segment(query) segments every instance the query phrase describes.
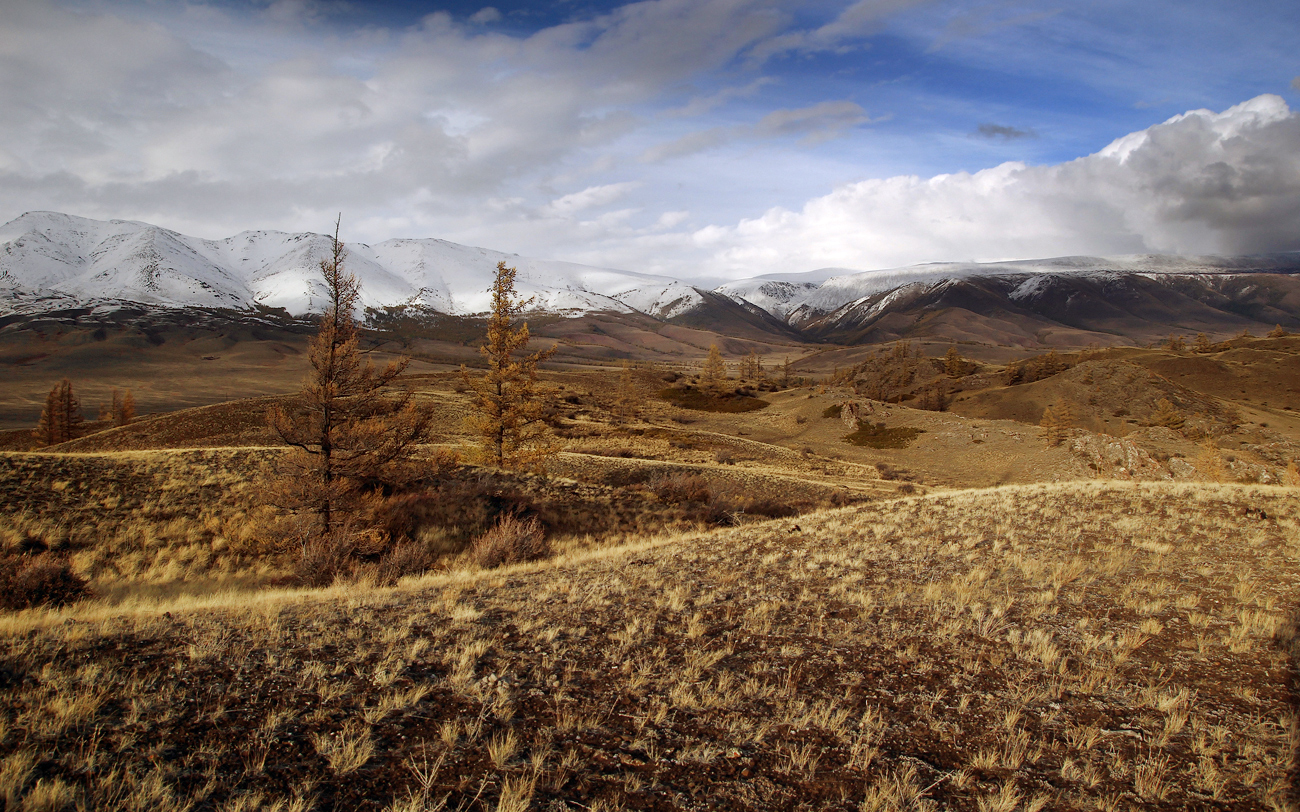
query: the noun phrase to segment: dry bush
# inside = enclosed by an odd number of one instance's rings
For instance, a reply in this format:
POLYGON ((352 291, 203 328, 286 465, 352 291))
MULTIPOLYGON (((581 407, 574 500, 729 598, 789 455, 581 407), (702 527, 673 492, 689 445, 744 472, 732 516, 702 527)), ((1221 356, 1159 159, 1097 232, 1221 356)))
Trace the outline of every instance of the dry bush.
POLYGON ((697 474, 680 473, 658 478, 651 483, 651 490, 664 502, 670 504, 677 504, 689 502, 707 503, 713 500, 713 495, 706 480, 697 474))
POLYGON ((422 574, 434 566, 437 556, 428 545, 415 542, 399 542, 391 547, 380 559, 374 567, 374 579, 378 585, 392 585, 405 576, 422 574))
POLYGON ((515 514, 532 508, 530 500, 513 488, 485 476, 440 482, 435 488, 394 497, 386 501, 379 514, 379 527, 390 537, 396 539, 417 539, 422 529, 438 526, 451 536, 466 542, 488 530, 502 516, 515 514))
POLYGON ((295 565, 295 575, 304 585, 314 587, 328 586, 341 576, 350 572, 358 546, 356 538, 350 527, 343 526, 309 539, 303 544, 301 555, 295 565))
POLYGON ((66 558, 48 553, 34 555, 7 555, 0 559, 0 607, 12 610, 17 610, 41 606, 62 606, 91 596, 87 581, 73 571, 70 563, 66 558))
POLYGON ((525 520, 515 516, 505 516, 495 526, 476 541, 471 549, 471 558, 479 567, 490 569, 505 565, 541 559, 550 555, 551 549, 540 524, 535 518, 525 520))

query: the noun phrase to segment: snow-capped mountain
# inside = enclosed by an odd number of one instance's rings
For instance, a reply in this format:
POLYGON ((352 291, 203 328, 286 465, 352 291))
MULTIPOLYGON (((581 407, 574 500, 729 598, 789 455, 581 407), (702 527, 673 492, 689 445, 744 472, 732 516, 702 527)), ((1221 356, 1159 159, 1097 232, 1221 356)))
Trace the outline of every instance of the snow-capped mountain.
MULTIPOLYGON (((0 227, 0 312, 11 311, 37 299, 87 302, 116 300, 168 307, 194 306, 240 308, 262 305, 301 314, 321 309, 325 294, 318 266, 329 250, 329 238, 321 234, 251 231, 218 241, 190 237, 146 223, 117 220, 104 222, 57 213, 32 211, 0 227)), ((433 239, 393 239, 375 245, 347 244, 347 269, 360 279, 363 306, 421 305, 445 314, 466 315, 487 312, 490 301, 489 287, 499 260, 517 269, 516 288, 538 310, 565 315, 593 311, 640 312, 664 319, 699 304, 702 295, 690 285, 668 278, 525 257, 433 239)))
POLYGON ((1232 257, 1206 256, 1135 255, 1112 257, 1075 256, 990 263, 935 263, 866 272, 850 271, 827 278, 820 284, 782 282, 763 277, 727 283, 716 291, 757 305, 795 326, 804 326, 838 311, 871 300, 870 307, 883 312, 905 289, 914 291, 974 277, 1025 277, 1010 298, 1026 300, 1041 286, 1060 276, 1103 278, 1120 274, 1141 274, 1149 277, 1273 273, 1300 270, 1300 253, 1232 257), (878 295, 892 292, 896 295, 875 299, 878 295))
MULTIPOLYGON (((991 263, 939 263, 868 272, 836 268, 734 281, 709 292, 670 278, 525 257, 433 239, 395 239, 372 245, 348 244, 347 268, 361 280, 362 305, 375 308, 410 304, 453 316, 486 313, 496 264, 501 260, 518 269, 516 288, 537 311, 570 316, 592 312, 639 313, 700 328, 746 335, 852 343, 942 333, 956 339, 1022 343, 1067 330, 1079 341, 1123 335, 1138 341, 1173 331, 1232 331, 1276 324, 1300 325, 1300 253, 1239 257, 1083 256, 991 263)), ((32 212, 0 227, 0 313, 43 313, 63 309, 130 302, 157 307, 282 308, 296 315, 321 310, 326 297, 318 265, 331 247, 328 236, 252 230, 223 240, 202 240, 142 222, 91 220, 58 213, 32 212)))

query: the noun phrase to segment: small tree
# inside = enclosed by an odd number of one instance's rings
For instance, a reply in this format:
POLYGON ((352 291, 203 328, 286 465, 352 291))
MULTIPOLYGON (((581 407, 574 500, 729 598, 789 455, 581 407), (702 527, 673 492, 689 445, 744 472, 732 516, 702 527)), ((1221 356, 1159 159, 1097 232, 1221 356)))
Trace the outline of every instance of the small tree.
POLYGON ((961 377, 965 369, 965 365, 958 350, 955 346, 951 346, 947 351, 944 357, 944 368, 947 375, 954 378, 961 377))
POLYGON ((1267 338, 1281 338, 1289 335, 1288 331, 1283 328, 1279 323, 1274 328, 1267 333, 1267 338))
POLYGON ((1176 335, 1171 333, 1167 341, 1168 349, 1174 352, 1182 352, 1186 350, 1186 344, 1182 335, 1176 335))
POLYGON ((1048 444, 1054 446, 1059 445, 1062 441, 1063 433, 1060 427, 1059 419, 1053 409, 1050 405, 1045 408, 1040 421, 1040 427, 1045 430, 1045 438, 1048 444))
POLYGON ((121 401, 120 407, 115 410, 114 419, 115 424, 119 426, 124 426, 130 423, 136 415, 136 409, 134 399, 131 390, 127 389, 124 394, 121 401))
POLYGON ((98 418, 102 421, 109 421, 115 426, 125 426, 135 417, 135 406, 133 397, 130 390, 126 390, 124 395, 114 388, 111 395, 111 403, 107 405, 101 405, 98 418))
POLYGON ((528 468, 543 470, 545 462, 557 449, 544 420, 545 406, 536 389, 538 363, 554 354, 554 348, 519 358, 515 354, 526 348, 530 337, 527 322, 516 328, 512 324, 533 301, 519 299, 514 286, 517 270, 499 262, 491 291, 492 299, 486 342, 479 348, 487 363, 487 373, 482 376, 472 376, 463 365, 461 369, 462 379, 472 392, 477 411, 467 422, 480 439, 483 456, 489 464, 509 468, 528 468))
POLYGON ((742 380, 747 380, 762 381, 764 377, 762 365, 762 357, 755 352, 752 348, 749 353, 741 359, 738 372, 739 376, 742 380))
POLYGON ((1185 418, 1168 399, 1162 398, 1157 402, 1157 410, 1152 421, 1152 425, 1168 428, 1175 431, 1181 431, 1185 424, 1185 418))
POLYGON ((1059 401, 1054 408, 1049 406, 1045 409, 1039 426, 1045 429, 1045 438, 1049 445, 1056 446, 1061 444, 1068 436, 1070 430, 1073 426, 1073 413, 1068 401, 1059 401))
POLYGON ((426 441, 431 418, 429 411, 414 404, 410 391, 393 392, 390 387, 408 366, 409 359, 397 359, 377 370, 364 357, 359 347, 359 331, 355 316, 360 288, 358 280, 344 269, 345 252, 336 225, 329 258, 319 262, 328 299, 316 336, 309 342, 309 373, 301 393, 285 407, 271 409, 268 423, 283 442, 297 450, 284 460, 277 501, 290 510, 316 515, 321 538, 335 531, 363 507, 362 487, 380 482, 393 482, 411 475, 409 463, 416 444, 426 441))
POLYGON ((52 445, 68 441, 80 436, 84 420, 79 401, 73 392, 70 380, 65 378, 49 392, 38 425, 33 434, 42 445, 52 445))
POLYGON ((1201 444, 1201 453, 1195 467, 1199 469, 1211 482, 1223 482, 1228 479, 1229 471, 1218 446, 1212 438, 1207 438, 1201 444))
POLYGON ((625 360, 623 363, 614 405, 614 415, 620 421, 624 421, 638 417, 640 412, 640 401, 636 389, 631 361, 625 360))
POLYGON ((789 388, 791 381, 791 371, 790 360, 787 354, 784 358, 782 363, 780 384, 782 388, 789 388))
POLYGON ((700 377, 700 385, 702 389, 712 394, 719 394, 726 379, 726 372, 725 363, 719 349, 716 344, 711 344, 708 355, 704 363, 700 377))
POLYGON ((1202 332, 1197 334, 1193 342, 1193 351, 1199 353, 1206 353, 1212 351, 1211 343, 1206 334, 1202 332))

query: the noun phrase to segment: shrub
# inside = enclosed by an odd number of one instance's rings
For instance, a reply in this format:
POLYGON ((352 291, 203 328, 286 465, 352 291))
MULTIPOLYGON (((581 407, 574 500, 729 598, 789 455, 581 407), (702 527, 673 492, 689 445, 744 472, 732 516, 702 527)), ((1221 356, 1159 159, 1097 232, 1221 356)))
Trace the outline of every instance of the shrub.
POLYGON ((728 413, 741 413, 767 408, 771 403, 754 397, 734 392, 713 394, 696 389, 667 388, 658 393, 661 398, 683 408, 701 411, 728 413))
POLYGON ((295 569, 295 574, 300 582, 309 587, 322 587, 331 585, 337 578, 350 570, 354 554, 357 548, 356 541, 349 527, 337 527, 329 532, 310 538, 304 545, 295 569))
POLYGON ((476 541, 471 549, 471 558, 480 568, 489 569, 510 564, 536 560, 549 556, 552 551, 536 518, 522 519, 516 516, 505 516, 495 526, 476 541))
POLYGON ((659 478, 650 487, 663 502, 670 504, 677 504, 688 502, 709 503, 712 499, 712 493, 706 480, 697 474, 688 474, 683 473, 659 478))
POLYGON ((744 513, 769 518, 783 518, 797 515, 811 506, 803 504, 793 504, 784 502, 768 497, 760 497, 747 500, 743 506, 744 513))
POLYGON ((878 423, 874 425, 865 424, 858 430, 843 439, 847 442, 859 446, 877 449, 904 449, 924 430, 906 426, 888 427, 883 423, 878 423))
POLYGON ((9 554, 0 560, 0 606, 6 609, 17 610, 42 606, 61 606, 92 596, 91 591, 86 580, 75 573, 67 559, 50 553, 43 553, 31 556, 9 554))
POLYGON ((392 585, 405 576, 421 574, 432 568, 436 557, 427 545, 414 542, 399 542, 389 549, 378 561, 374 570, 375 582, 382 586, 392 585))

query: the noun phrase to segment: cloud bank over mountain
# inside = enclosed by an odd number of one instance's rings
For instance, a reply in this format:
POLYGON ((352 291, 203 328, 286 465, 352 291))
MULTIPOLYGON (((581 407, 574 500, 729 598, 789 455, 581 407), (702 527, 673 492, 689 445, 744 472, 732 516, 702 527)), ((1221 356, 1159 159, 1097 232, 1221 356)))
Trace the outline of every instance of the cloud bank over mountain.
POLYGON ((845 185, 795 211, 778 208, 734 226, 707 229, 692 235, 693 242, 711 253, 708 265, 728 273, 761 268, 765 272, 822 265, 883 268, 925 261, 1010 259, 1052 255, 1137 253, 1226 254, 1300 250, 1300 119, 1279 96, 1265 95, 1218 113, 1199 109, 1119 139, 1093 155, 1054 166, 1029 166, 1015 161, 977 172, 931 177, 903 176, 845 185))

